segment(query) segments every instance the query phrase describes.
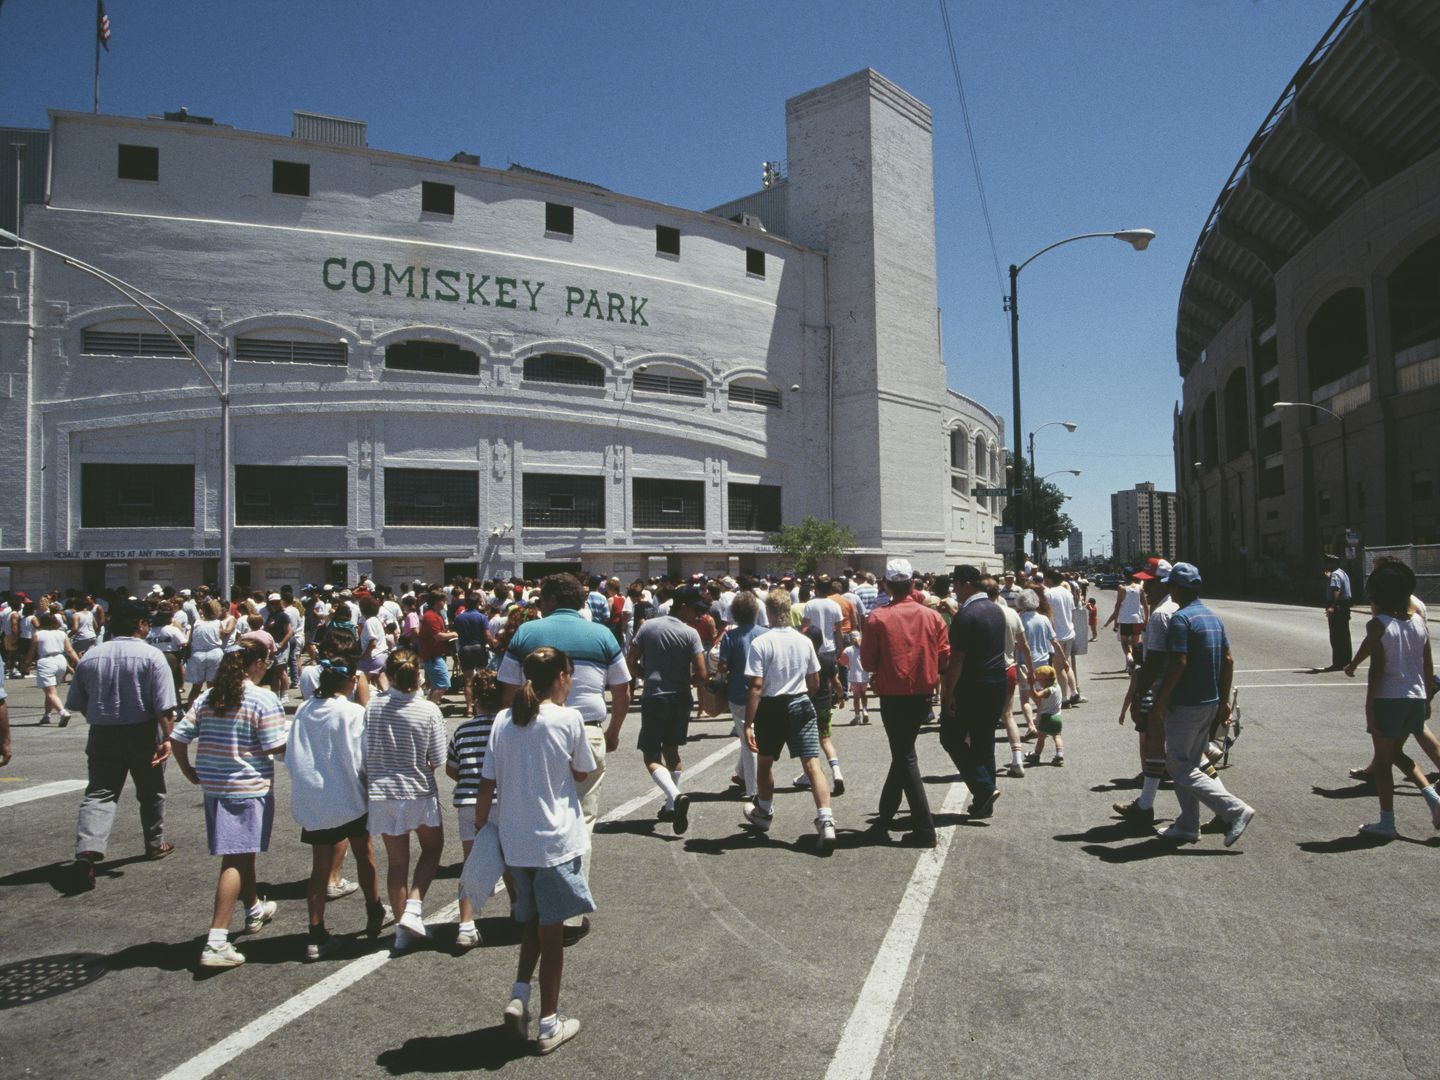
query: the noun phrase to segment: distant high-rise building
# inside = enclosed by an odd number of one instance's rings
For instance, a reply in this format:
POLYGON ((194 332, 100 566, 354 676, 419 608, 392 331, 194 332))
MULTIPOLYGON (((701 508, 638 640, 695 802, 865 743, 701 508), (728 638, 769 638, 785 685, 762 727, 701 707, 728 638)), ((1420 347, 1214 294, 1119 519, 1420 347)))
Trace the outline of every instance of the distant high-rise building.
POLYGON ((1083 535, 1080 529, 1074 527, 1070 532, 1068 538, 1068 561, 1070 565, 1077 565, 1084 560, 1084 548, 1083 535))
POLYGON ((1130 561, 1140 553, 1153 553, 1172 562, 1177 558, 1177 495, 1173 492, 1157 491, 1153 482, 1136 483, 1134 489, 1112 493, 1111 500, 1115 558, 1122 562, 1130 561))

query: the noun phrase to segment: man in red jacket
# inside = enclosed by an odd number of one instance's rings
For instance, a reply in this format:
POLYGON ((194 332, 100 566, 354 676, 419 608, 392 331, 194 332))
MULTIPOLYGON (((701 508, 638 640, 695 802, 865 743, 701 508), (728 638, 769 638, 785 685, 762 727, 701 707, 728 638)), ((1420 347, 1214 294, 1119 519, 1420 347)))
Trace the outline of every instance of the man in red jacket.
POLYGON ((886 565, 885 586, 891 601, 873 609, 865 621, 861 644, 861 664, 871 675, 871 686, 879 698, 881 717, 890 747, 892 762, 880 796, 876 829, 886 833, 899 807, 902 791, 911 810, 912 828, 902 842, 919 847, 935 847, 936 834, 915 751, 915 742, 928 713, 931 697, 949 660, 950 650, 945 624, 939 614, 918 601, 912 590, 913 574, 909 561, 893 558, 886 565))

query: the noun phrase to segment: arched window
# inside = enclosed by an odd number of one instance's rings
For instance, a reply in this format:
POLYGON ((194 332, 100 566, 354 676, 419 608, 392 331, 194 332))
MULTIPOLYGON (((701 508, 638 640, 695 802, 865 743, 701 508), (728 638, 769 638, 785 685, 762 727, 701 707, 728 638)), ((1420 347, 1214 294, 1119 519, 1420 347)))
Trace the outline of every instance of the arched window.
POLYGON ((1364 291, 1356 287, 1341 290, 1325 301, 1307 326, 1305 335, 1311 394, 1351 373, 1365 367, 1368 361, 1368 335, 1364 291))
POLYGON ((295 328, 279 328, 244 334, 235 338, 235 360, 248 362, 318 364, 344 367, 348 360, 346 343, 310 330, 295 328))
POLYGON ((1249 430, 1248 389, 1246 372, 1244 368, 1234 371, 1225 384, 1224 395, 1224 416, 1226 460, 1233 460, 1249 449, 1249 430))
POLYGON ((522 381, 578 386, 603 387, 605 382, 604 371, 600 364, 585 357, 555 353, 545 353, 524 358, 522 381))
POLYGON ((656 365, 651 365, 642 370, 637 370, 632 378, 635 391, 673 396, 704 399, 705 393, 705 380, 683 369, 656 365))
MULTIPOLYGON (((186 358, 186 352, 175 339, 152 321, 121 319, 90 326, 81 331, 81 354, 85 355, 166 358, 171 357, 186 358)), ((194 351, 196 338, 193 332, 184 328, 176 328, 176 335, 185 346, 194 351)))
POLYGON ((1213 392, 1206 397, 1202 411, 1202 422, 1203 454, 1201 460, 1206 467, 1214 467, 1218 462, 1219 443, 1218 438, 1218 422, 1216 397, 1213 392))
POLYGON ((950 449, 950 465, 952 469, 963 471, 969 471, 969 438, 967 433, 963 428, 957 427, 952 430, 949 437, 950 449))
POLYGON ((449 342, 415 339, 388 345, 385 350, 385 369, 457 375, 478 375, 480 366, 478 354, 449 342))
POLYGON ((1404 260, 1388 279, 1389 311, 1392 346, 1398 361, 1403 351, 1440 339, 1440 236, 1423 245, 1404 260))
POLYGON ((987 477, 987 464, 988 460, 987 447, 983 434, 976 434, 974 441, 974 451, 975 473, 978 480, 987 477))
POLYGON ((752 404, 778 409, 783 407, 780 391, 770 384, 758 378, 743 378, 731 381, 728 385, 727 394, 729 404, 752 404))

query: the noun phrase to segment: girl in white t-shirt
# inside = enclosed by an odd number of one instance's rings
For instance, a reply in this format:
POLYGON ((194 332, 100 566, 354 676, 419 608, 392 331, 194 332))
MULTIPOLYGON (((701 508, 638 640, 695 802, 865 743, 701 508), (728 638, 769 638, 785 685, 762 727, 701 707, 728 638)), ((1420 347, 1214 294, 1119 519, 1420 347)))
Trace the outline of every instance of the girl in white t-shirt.
POLYGON ((541 992, 538 1052, 546 1055, 579 1032, 579 1021, 557 1015, 563 959, 564 920, 596 910, 583 870, 583 857, 590 847, 576 784, 597 767, 578 710, 563 706, 571 689, 573 667, 567 654, 543 646, 531 652, 523 662, 525 681, 510 707, 497 715, 485 755, 475 810, 476 829, 487 825, 497 784, 504 794, 496 815, 500 844, 514 890, 514 917, 524 928, 517 973, 502 1020, 518 1036, 528 1038, 532 975, 539 960, 541 992))
POLYGON ((59 727, 68 724, 71 714, 64 709, 58 693, 58 686, 70 668, 78 664, 79 658, 56 613, 49 612, 39 617, 38 627, 32 639, 27 661, 35 672, 36 684, 44 693, 45 712, 40 725, 49 725, 52 711, 59 715, 59 727))
POLYGON ((861 633, 852 631, 847 637, 848 645, 841 657, 840 664, 846 671, 846 678, 853 705, 853 714, 852 725, 867 724, 871 721, 868 714, 868 674, 863 667, 860 656, 861 633))

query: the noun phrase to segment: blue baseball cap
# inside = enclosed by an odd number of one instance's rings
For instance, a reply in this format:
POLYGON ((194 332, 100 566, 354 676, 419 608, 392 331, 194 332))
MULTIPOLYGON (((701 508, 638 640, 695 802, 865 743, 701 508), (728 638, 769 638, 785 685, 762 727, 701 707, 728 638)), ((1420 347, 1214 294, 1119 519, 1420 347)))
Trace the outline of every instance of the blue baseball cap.
POLYGON ((1201 574, 1197 567, 1192 564, 1184 562, 1177 562, 1171 567, 1168 580, 1170 584, 1192 589, 1197 588, 1202 584, 1201 574))

